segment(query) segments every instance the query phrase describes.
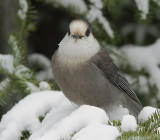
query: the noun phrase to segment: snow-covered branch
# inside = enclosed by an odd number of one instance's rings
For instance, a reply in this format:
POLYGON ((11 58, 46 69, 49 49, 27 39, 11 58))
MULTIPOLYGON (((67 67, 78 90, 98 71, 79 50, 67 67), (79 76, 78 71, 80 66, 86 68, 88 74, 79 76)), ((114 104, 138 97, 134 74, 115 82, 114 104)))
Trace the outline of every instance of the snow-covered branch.
MULTIPOLYGON (((134 132, 140 133, 141 125, 137 124, 136 119, 131 115, 125 115, 122 119, 121 124, 117 125, 113 124, 108 116, 105 111, 97 107, 86 105, 78 106, 72 103, 64 96, 62 92, 56 91, 44 91, 31 94, 22 100, 11 109, 7 114, 3 116, 0 125, 0 138, 4 140, 19 140, 22 136, 22 132, 27 131, 30 135, 27 140, 58 140, 62 139, 66 140, 70 139, 77 140, 83 140, 85 139, 90 140, 105 139, 109 140, 113 140, 119 137, 119 136, 123 138, 123 132, 126 133, 134 132), (42 115, 44 119, 40 120, 42 115)), ((145 107, 141 112, 138 119, 142 122, 146 121, 156 109, 151 107, 145 107)), ((113 115, 115 115, 115 110, 112 111, 113 115)))
MULTIPOLYGON (((160 62, 160 54, 159 56, 160 48, 160 40, 159 38, 156 42, 151 45, 147 46, 143 47, 145 46, 126 45, 122 47, 122 51, 124 51, 127 56, 127 64, 131 65, 135 70, 140 71, 143 69, 149 74, 149 80, 152 85, 154 84, 158 87, 159 93, 158 95, 157 93, 157 98, 160 99, 160 70, 159 66, 160 62)), ((147 83, 144 81, 148 80, 141 77, 142 83, 147 83)), ((126 65, 125 63, 124 65, 126 65)), ((143 86, 142 88, 144 88, 143 86)))
POLYGON ((17 14, 21 20, 25 20, 28 9, 28 5, 27 0, 19 0, 19 4, 20 8, 17 13, 17 14))
POLYGON ((141 18, 145 20, 147 17, 148 12, 149 14, 149 0, 135 0, 138 10, 141 12, 141 18))

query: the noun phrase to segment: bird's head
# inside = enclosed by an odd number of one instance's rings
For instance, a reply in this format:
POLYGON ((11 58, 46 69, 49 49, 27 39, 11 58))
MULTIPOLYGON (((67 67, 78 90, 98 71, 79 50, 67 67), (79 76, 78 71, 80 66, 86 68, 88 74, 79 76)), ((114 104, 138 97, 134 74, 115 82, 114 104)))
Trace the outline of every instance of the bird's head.
POLYGON ((92 29, 90 23, 85 20, 81 19, 75 19, 77 20, 73 20, 70 24, 69 27, 68 36, 71 36, 75 41, 76 42, 77 40, 89 37, 92 32, 92 29))
POLYGON ((89 59, 94 55, 100 50, 100 46, 96 39, 93 35, 92 33, 92 29, 90 23, 85 20, 81 19, 76 19, 72 21, 71 22, 69 26, 69 30, 68 32, 62 40, 59 45, 58 53, 65 59, 62 61, 68 61, 64 63, 73 63, 73 60, 75 64, 76 63, 83 62, 89 59))

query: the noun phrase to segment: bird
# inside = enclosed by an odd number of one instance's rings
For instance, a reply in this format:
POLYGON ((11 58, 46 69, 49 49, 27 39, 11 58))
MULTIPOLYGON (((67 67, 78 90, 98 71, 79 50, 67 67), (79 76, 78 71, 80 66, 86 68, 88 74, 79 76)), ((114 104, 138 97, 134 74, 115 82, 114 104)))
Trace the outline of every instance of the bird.
POLYGON ((115 64, 109 55, 106 49, 102 48, 95 37, 94 37, 91 25, 87 20, 83 19, 75 19, 70 22, 68 31, 60 43, 58 49, 54 53, 52 57, 52 71, 55 79, 59 87, 67 98, 72 102, 78 105, 83 105, 85 104, 98 107, 104 109, 107 114, 112 108, 120 105, 128 109, 130 114, 137 118, 139 113, 143 108, 140 101, 131 87, 128 81, 125 76, 115 64))

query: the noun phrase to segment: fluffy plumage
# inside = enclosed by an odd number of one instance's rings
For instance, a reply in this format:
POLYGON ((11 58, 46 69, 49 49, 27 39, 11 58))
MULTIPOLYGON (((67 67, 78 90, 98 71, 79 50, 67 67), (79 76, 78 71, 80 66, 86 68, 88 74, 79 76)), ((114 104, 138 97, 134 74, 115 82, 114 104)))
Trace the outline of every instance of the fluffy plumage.
POLYGON ((90 24, 84 20, 75 20, 71 22, 69 27, 69 31, 60 43, 58 49, 55 53, 52 58, 52 62, 53 72, 56 80, 60 88, 68 99, 73 102, 79 105, 86 104, 97 106, 103 108, 107 113, 114 106, 122 105, 128 108, 130 113, 136 117, 139 113, 142 108, 142 106, 134 91, 132 89, 124 75, 115 65, 105 50, 101 48, 99 44, 92 34, 92 30, 90 24))

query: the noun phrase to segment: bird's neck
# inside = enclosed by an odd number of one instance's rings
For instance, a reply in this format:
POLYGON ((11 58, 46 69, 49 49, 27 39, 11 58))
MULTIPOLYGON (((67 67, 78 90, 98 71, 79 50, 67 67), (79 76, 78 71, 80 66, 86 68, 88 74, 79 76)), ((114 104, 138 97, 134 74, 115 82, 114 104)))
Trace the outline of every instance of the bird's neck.
POLYGON ((60 43, 59 45, 58 54, 60 61, 65 63, 66 64, 77 64, 82 63, 88 60, 92 57, 99 52, 100 48, 100 46, 96 39, 92 36, 91 36, 87 38, 80 39, 76 41, 67 35, 66 35, 60 43))

